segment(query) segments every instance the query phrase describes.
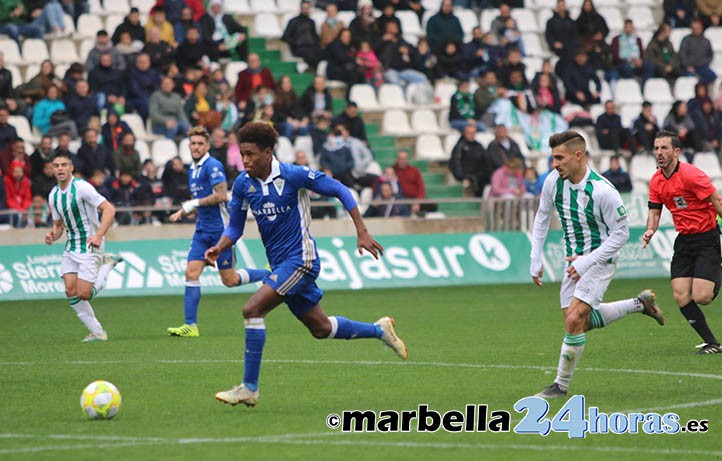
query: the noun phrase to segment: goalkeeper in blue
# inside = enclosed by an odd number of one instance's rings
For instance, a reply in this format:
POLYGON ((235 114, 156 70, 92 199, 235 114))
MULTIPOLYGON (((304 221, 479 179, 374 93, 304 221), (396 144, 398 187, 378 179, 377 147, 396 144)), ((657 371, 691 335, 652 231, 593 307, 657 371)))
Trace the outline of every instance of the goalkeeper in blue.
MULTIPOLYGON (((188 216, 197 215, 195 231, 188 254, 185 276, 185 285, 184 304, 185 322, 181 326, 168 328, 167 332, 170 336, 185 337, 199 337, 197 318, 201 294, 200 275, 208 263, 205 259, 204 252, 217 241, 228 221, 228 213, 226 205, 228 198, 226 179, 222 163, 208 154, 210 148, 209 135, 204 126, 197 126, 189 131, 189 147, 193 160, 188 175, 189 186, 193 199, 183 203, 182 208, 170 216, 171 222, 176 222, 188 216)), ((258 281, 270 273, 264 269, 243 269, 235 270, 235 252, 232 246, 219 255, 217 265, 222 282, 225 286, 232 287, 258 281)))
POLYGON ((357 322, 340 316, 328 316, 319 304, 324 292, 315 284, 321 267, 315 242, 308 229, 311 220, 309 191, 338 198, 350 215, 356 228, 358 252, 365 250, 378 260, 384 249, 370 234, 366 228, 355 200, 347 188, 337 181, 320 172, 303 167, 278 162, 272 155, 279 134, 268 124, 261 122, 251 122, 238 131, 240 149, 245 169, 234 182, 230 207, 230 221, 218 243, 205 252, 206 260, 213 262, 242 236, 248 210, 255 216, 272 273, 263 279, 264 283, 244 306, 245 336, 244 375, 242 383, 230 390, 216 393, 216 399, 226 404, 255 406, 259 398, 259 376, 264 345, 266 340, 265 317, 278 305, 285 303, 297 319, 301 321, 315 338, 353 339, 378 338, 405 361, 408 356, 405 344, 395 333, 393 318, 383 317, 374 323, 357 322))

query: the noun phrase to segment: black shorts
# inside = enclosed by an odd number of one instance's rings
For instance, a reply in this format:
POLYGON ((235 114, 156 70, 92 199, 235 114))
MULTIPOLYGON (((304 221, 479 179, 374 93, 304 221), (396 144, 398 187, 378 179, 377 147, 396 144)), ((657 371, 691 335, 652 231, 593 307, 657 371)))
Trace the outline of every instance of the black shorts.
POLYGON ((671 264, 671 279, 689 277, 702 279, 711 281, 715 283, 715 293, 718 293, 722 271, 722 258, 719 227, 700 234, 678 235, 674 243, 674 253, 671 264))

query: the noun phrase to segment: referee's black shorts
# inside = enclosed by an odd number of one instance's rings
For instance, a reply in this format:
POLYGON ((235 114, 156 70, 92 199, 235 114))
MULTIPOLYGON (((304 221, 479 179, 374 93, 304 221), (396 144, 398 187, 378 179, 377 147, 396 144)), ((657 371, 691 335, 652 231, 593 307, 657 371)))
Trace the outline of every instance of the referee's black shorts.
POLYGON ((722 257, 720 241, 720 230, 718 226, 711 230, 700 234, 679 234, 674 243, 674 251, 670 270, 672 279, 689 277, 702 279, 711 281, 715 283, 715 295, 719 291, 722 268, 722 257))

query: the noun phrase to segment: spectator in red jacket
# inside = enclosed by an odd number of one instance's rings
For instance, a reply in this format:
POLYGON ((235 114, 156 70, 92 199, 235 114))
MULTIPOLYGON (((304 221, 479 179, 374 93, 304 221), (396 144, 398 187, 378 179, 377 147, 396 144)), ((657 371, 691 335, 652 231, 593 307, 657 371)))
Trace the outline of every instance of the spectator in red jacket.
POLYGON ((248 68, 242 71, 238 75, 238 80, 235 89, 235 96, 240 108, 245 110, 245 103, 251 96, 253 92, 258 86, 262 85, 274 91, 276 87, 272 73, 269 69, 261 66, 261 61, 257 53, 251 53, 248 57, 248 68), (243 102, 243 107, 240 106, 243 102))
MULTIPOLYGON (((420 170, 409 163, 408 154, 405 150, 398 150, 396 161, 393 167, 396 174, 404 197, 411 199, 426 199, 426 194, 425 185, 420 170)), ((412 205, 412 214, 418 214, 421 209, 421 205, 416 203, 412 205)))
POLYGON ((32 176, 30 159, 25 150, 24 140, 21 138, 15 138, 5 150, 0 153, 0 170, 6 173, 7 177, 11 175, 11 163, 15 161, 23 162, 25 174, 28 178, 32 176))
MULTIPOLYGON (((6 193, 6 205, 8 209, 20 212, 28 210, 32 202, 30 181, 25 173, 25 164, 21 161, 15 160, 10 163, 9 174, 5 176, 4 182, 6 193)), ((12 222, 14 227, 24 227, 27 223, 27 215, 19 213, 12 216, 12 222)))

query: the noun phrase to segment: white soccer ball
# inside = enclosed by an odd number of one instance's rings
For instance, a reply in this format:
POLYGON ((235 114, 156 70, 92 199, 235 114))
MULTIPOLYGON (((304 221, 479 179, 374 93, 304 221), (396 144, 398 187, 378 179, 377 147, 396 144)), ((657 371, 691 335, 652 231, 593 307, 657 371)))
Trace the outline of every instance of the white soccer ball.
POLYGON ((112 383, 102 380, 98 380, 91 383, 84 389, 80 398, 80 403, 83 413, 91 419, 110 419, 117 415, 121 406, 121 395, 117 388, 112 383))

